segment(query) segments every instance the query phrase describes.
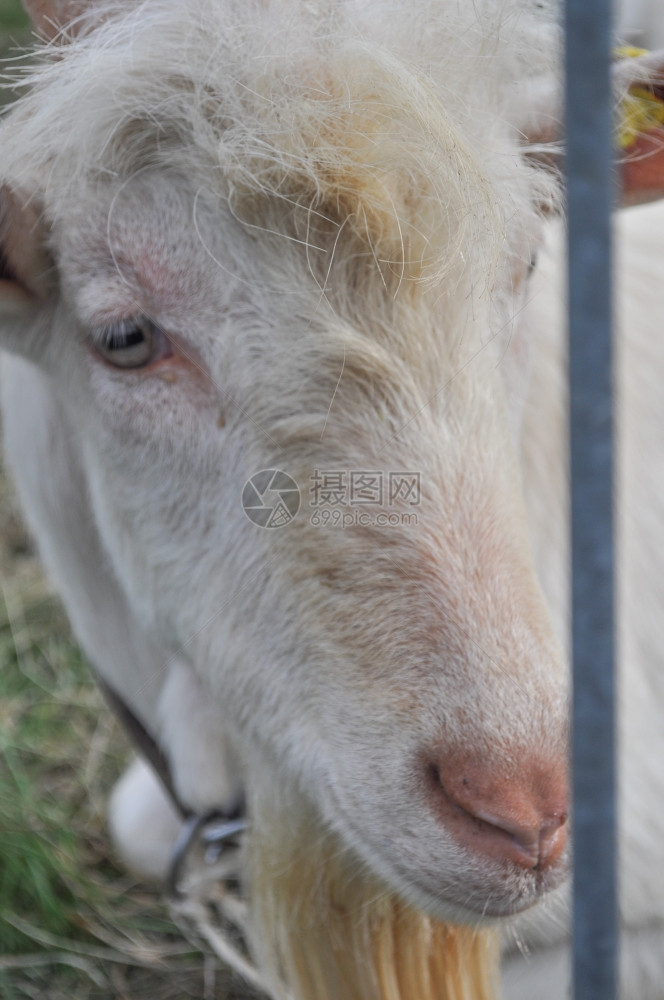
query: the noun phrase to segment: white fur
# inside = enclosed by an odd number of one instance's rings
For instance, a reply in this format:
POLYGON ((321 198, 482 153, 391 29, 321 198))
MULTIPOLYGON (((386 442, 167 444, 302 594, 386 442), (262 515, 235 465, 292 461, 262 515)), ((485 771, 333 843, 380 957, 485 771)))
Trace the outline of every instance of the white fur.
MULTIPOLYGON (((164 746, 181 799, 198 810, 234 802, 242 784, 317 815, 370 870, 406 898, 442 918, 469 920, 530 905, 562 879, 563 861, 546 877, 511 871, 463 847, 438 819, 425 779, 427 763, 471 759, 517 784, 530 768, 562 769, 566 754, 565 602, 561 444, 548 461, 556 415, 553 305, 546 304, 542 321, 521 314, 532 292, 525 272, 542 235, 541 209, 555 207, 557 189, 551 175, 523 156, 522 132, 543 92, 554 89, 558 39, 553 6, 508 0, 417 2, 107 2, 66 46, 53 45, 30 80, 30 90, 0 128, 0 179, 39 208, 53 271, 41 276, 48 289, 31 307, 5 309, 0 333, 14 352, 2 362, 6 447, 27 516, 83 645, 98 671, 164 746), (314 470, 418 470, 423 485, 417 525, 327 530, 311 522, 308 491, 314 470), (173 338, 175 358, 151 370, 125 372, 104 364, 94 348, 106 323, 145 314, 173 338), (239 499, 250 475, 275 466, 293 475, 303 491, 303 511, 288 527, 266 532, 247 521, 239 499), (537 408, 526 401, 531 365, 537 408)), ((656 725, 648 751, 629 771, 626 847, 658 864, 649 831, 657 795, 644 801, 642 764, 658 760, 656 725)), ((623 640, 635 694, 651 686, 657 640, 632 652, 623 640)), ((663 914, 657 898, 626 895, 626 920, 646 934, 663 914)), ((113 800, 115 833, 126 851, 133 830, 132 779, 113 800)), ((544 938, 557 948, 562 937, 545 929, 544 938)), ((645 695, 637 713, 656 710, 645 695)))
POLYGON ((138 757, 129 767, 115 786, 109 801, 109 825, 111 834, 124 863, 143 878, 161 881, 168 870, 176 841, 182 825, 182 821, 170 798, 150 767, 138 757))

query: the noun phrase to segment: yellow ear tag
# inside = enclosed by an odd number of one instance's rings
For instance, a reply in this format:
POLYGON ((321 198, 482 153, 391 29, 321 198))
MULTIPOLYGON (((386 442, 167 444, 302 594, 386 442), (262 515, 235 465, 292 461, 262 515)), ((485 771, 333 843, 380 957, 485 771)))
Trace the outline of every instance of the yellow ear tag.
POLYGON ((636 58, 648 54, 649 50, 642 48, 628 45, 613 48, 613 54, 617 59, 630 58, 636 58))
MULTIPOLYGON (((639 85, 634 85, 623 100, 620 113, 620 119, 617 132, 617 143, 620 149, 628 149, 634 145, 640 134, 651 131, 664 125, 664 102, 645 86, 639 85)), ((619 58, 634 58, 648 53, 646 50, 630 46, 624 46, 615 50, 615 55, 619 58)))

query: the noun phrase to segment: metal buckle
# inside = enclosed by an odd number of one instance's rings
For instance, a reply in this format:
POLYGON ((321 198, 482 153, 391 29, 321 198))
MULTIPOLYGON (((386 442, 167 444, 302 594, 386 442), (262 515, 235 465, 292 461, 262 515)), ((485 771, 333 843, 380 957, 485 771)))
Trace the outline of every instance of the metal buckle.
POLYGON ((247 905, 242 895, 242 866, 243 842, 247 827, 247 820, 238 814, 229 816, 216 812, 201 816, 191 816, 186 819, 175 845, 165 888, 171 915, 187 938, 199 948, 203 942, 227 965, 236 971, 256 989, 269 994, 266 984, 251 957, 249 943, 251 938, 247 905))
POLYGON ((202 816, 192 815, 186 819, 174 847, 169 870, 166 881, 166 894, 171 899, 176 900, 184 895, 180 885, 188 863, 197 849, 202 849, 204 865, 214 865, 228 848, 237 850, 240 848, 239 837, 246 829, 247 823, 245 818, 240 816, 234 817, 226 816, 218 812, 213 812, 202 816))

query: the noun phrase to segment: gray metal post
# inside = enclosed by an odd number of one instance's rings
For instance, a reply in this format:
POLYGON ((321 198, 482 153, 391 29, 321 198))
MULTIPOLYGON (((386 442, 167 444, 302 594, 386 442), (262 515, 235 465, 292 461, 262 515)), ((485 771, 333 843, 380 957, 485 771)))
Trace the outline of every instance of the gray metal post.
POLYGON ((567 136, 571 446, 574 704, 573 717, 573 807, 574 863, 573 916, 574 995, 577 1000, 614 1000, 617 995, 617 866, 615 776, 613 510, 611 341, 612 337, 611 212, 613 197, 612 102, 610 80, 611 0, 566 0, 566 112, 567 136))

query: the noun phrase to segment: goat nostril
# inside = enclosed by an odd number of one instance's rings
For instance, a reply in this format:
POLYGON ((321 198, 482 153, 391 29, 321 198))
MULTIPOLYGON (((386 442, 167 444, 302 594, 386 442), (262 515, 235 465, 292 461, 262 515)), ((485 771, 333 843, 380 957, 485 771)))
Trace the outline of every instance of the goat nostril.
POLYGON ((517 782, 495 775, 483 768, 476 779, 467 775, 445 780, 437 764, 430 767, 431 787, 436 810, 443 824, 462 845, 475 852, 503 862, 509 861, 525 869, 546 869, 555 864, 564 852, 567 833, 567 814, 565 806, 564 782, 552 780, 550 789, 541 779, 528 781, 525 777, 517 782))
POLYGON ((540 823, 540 817, 535 817, 529 822, 520 822, 510 816, 501 816, 486 812, 479 807, 472 811, 460 805, 470 819, 478 820, 487 826, 484 836, 509 838, 512 842, 512 853, 520 856, 512 858, 525 867, 536 868, 546 867, 553 854, 558 856, 566 838, 562 830, 566 822, 566 813, 544 818, 540 823))
POLYGON ((550 819, 543 824, 540 831, 539 844, 539 851, 540 865, 547 863, 549 858, 555 853, 557 857, 564 846, 566 838, 567 812, 562 812, 550 818, 550 819), (562 844, 559 851, 559 843, 562 839, 562 844))

